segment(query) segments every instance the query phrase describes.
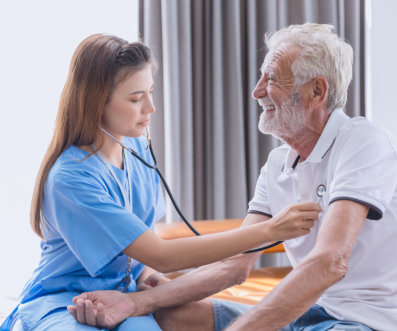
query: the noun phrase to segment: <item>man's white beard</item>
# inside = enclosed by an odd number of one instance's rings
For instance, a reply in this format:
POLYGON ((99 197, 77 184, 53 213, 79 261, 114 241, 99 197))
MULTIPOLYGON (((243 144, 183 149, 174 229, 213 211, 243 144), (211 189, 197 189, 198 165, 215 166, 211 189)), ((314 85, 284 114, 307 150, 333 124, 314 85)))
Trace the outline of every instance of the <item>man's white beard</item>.
MULTIPOLYGON (((306 126, 305 114, 304 109, 299 105, 293 107, 290 101, 286 101, 281 104, 281 109, 276 108, 275 110, 264 110, 260 116, 258 125, 259 131, 265 134, 271 134, 279 138, 286 136, 292 136, 299 133, 303 131, 306 126)), ((264 105, 263 101, 259 104, 264 105)))

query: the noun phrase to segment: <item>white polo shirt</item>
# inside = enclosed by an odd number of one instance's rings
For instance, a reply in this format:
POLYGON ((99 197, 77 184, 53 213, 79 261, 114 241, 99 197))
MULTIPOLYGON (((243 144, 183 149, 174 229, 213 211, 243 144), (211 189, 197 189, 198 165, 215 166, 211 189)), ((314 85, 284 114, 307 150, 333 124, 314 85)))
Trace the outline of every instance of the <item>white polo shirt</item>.
POLYGON ((325 214, 330 204, 337 200, 350 200, 362 203, 370 207, 368 215, 355 244, 350 258, 348 271, 345 278, 328 289, 318 301, 329 314, 340 320, 358 321, 378 330, 397 330, 397 144, 392 136, 363 117, 349 118, 341 109, 337 109, 331 115, 313 151, 305 161, 300 163, 298 154, 287 145, 275 149, 270 153, 267 163, 262 169, 257 183, 254 197, 249 204, 249 212, 254 212, 275 215, 288 205, 310 201, 319 202, 324 212, 310 233, 304 236, 286 241, 284 245, 291 264, 295 267, 313 248, 325 214))

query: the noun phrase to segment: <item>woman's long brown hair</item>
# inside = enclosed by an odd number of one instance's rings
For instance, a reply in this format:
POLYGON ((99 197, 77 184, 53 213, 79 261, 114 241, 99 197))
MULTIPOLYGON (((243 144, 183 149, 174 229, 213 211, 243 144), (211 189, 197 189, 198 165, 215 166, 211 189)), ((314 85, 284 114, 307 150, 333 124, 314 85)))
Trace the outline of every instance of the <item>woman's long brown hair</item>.
POLYGON ((85 39, 77 48, 72 58, 67 79, 61 95, 54 134, 40 167, 34 188, 31 206, 30 221, 34 232, 44 239, 42 228, 44 224, 43 209, 43 203, 44 187, 49 171, 59 156, 71 145, 82 146, 92 144, 100 135, 103 110, 116 85, 129 75, 143 68, 149 63, 153 62, 150 49, 141 43, 130 43, 120 38, 108 35, 96 34, 85 39))

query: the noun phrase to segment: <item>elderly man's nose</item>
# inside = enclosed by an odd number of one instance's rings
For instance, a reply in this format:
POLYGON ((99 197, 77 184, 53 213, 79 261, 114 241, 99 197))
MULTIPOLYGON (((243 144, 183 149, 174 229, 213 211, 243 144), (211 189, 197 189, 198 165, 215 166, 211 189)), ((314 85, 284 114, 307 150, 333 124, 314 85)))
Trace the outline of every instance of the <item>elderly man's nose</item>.
POLYGON ((266 87, 266 83, 264 79, 260 79, 257 84, 253 91, 252 92, 252 97, 255 99, 259 99, 267 95, 266 87))

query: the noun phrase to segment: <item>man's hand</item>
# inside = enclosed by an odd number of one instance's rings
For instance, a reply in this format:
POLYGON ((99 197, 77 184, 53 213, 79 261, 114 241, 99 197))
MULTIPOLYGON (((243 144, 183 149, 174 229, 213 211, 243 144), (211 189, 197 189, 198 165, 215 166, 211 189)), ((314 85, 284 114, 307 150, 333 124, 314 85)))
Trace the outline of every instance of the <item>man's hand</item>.
POLYGON ((138 312, 138 305, 136 300, 134 300, 134 296, 127 295, 118 291, 96 291, 92 292, 87 292, 73 298, 73 302, 76 306, 70 305, 67 308, 74 318, 79 322, 83 324, 110 329, 114 328, 128 317, 135 315, 134 312, 138 312))

